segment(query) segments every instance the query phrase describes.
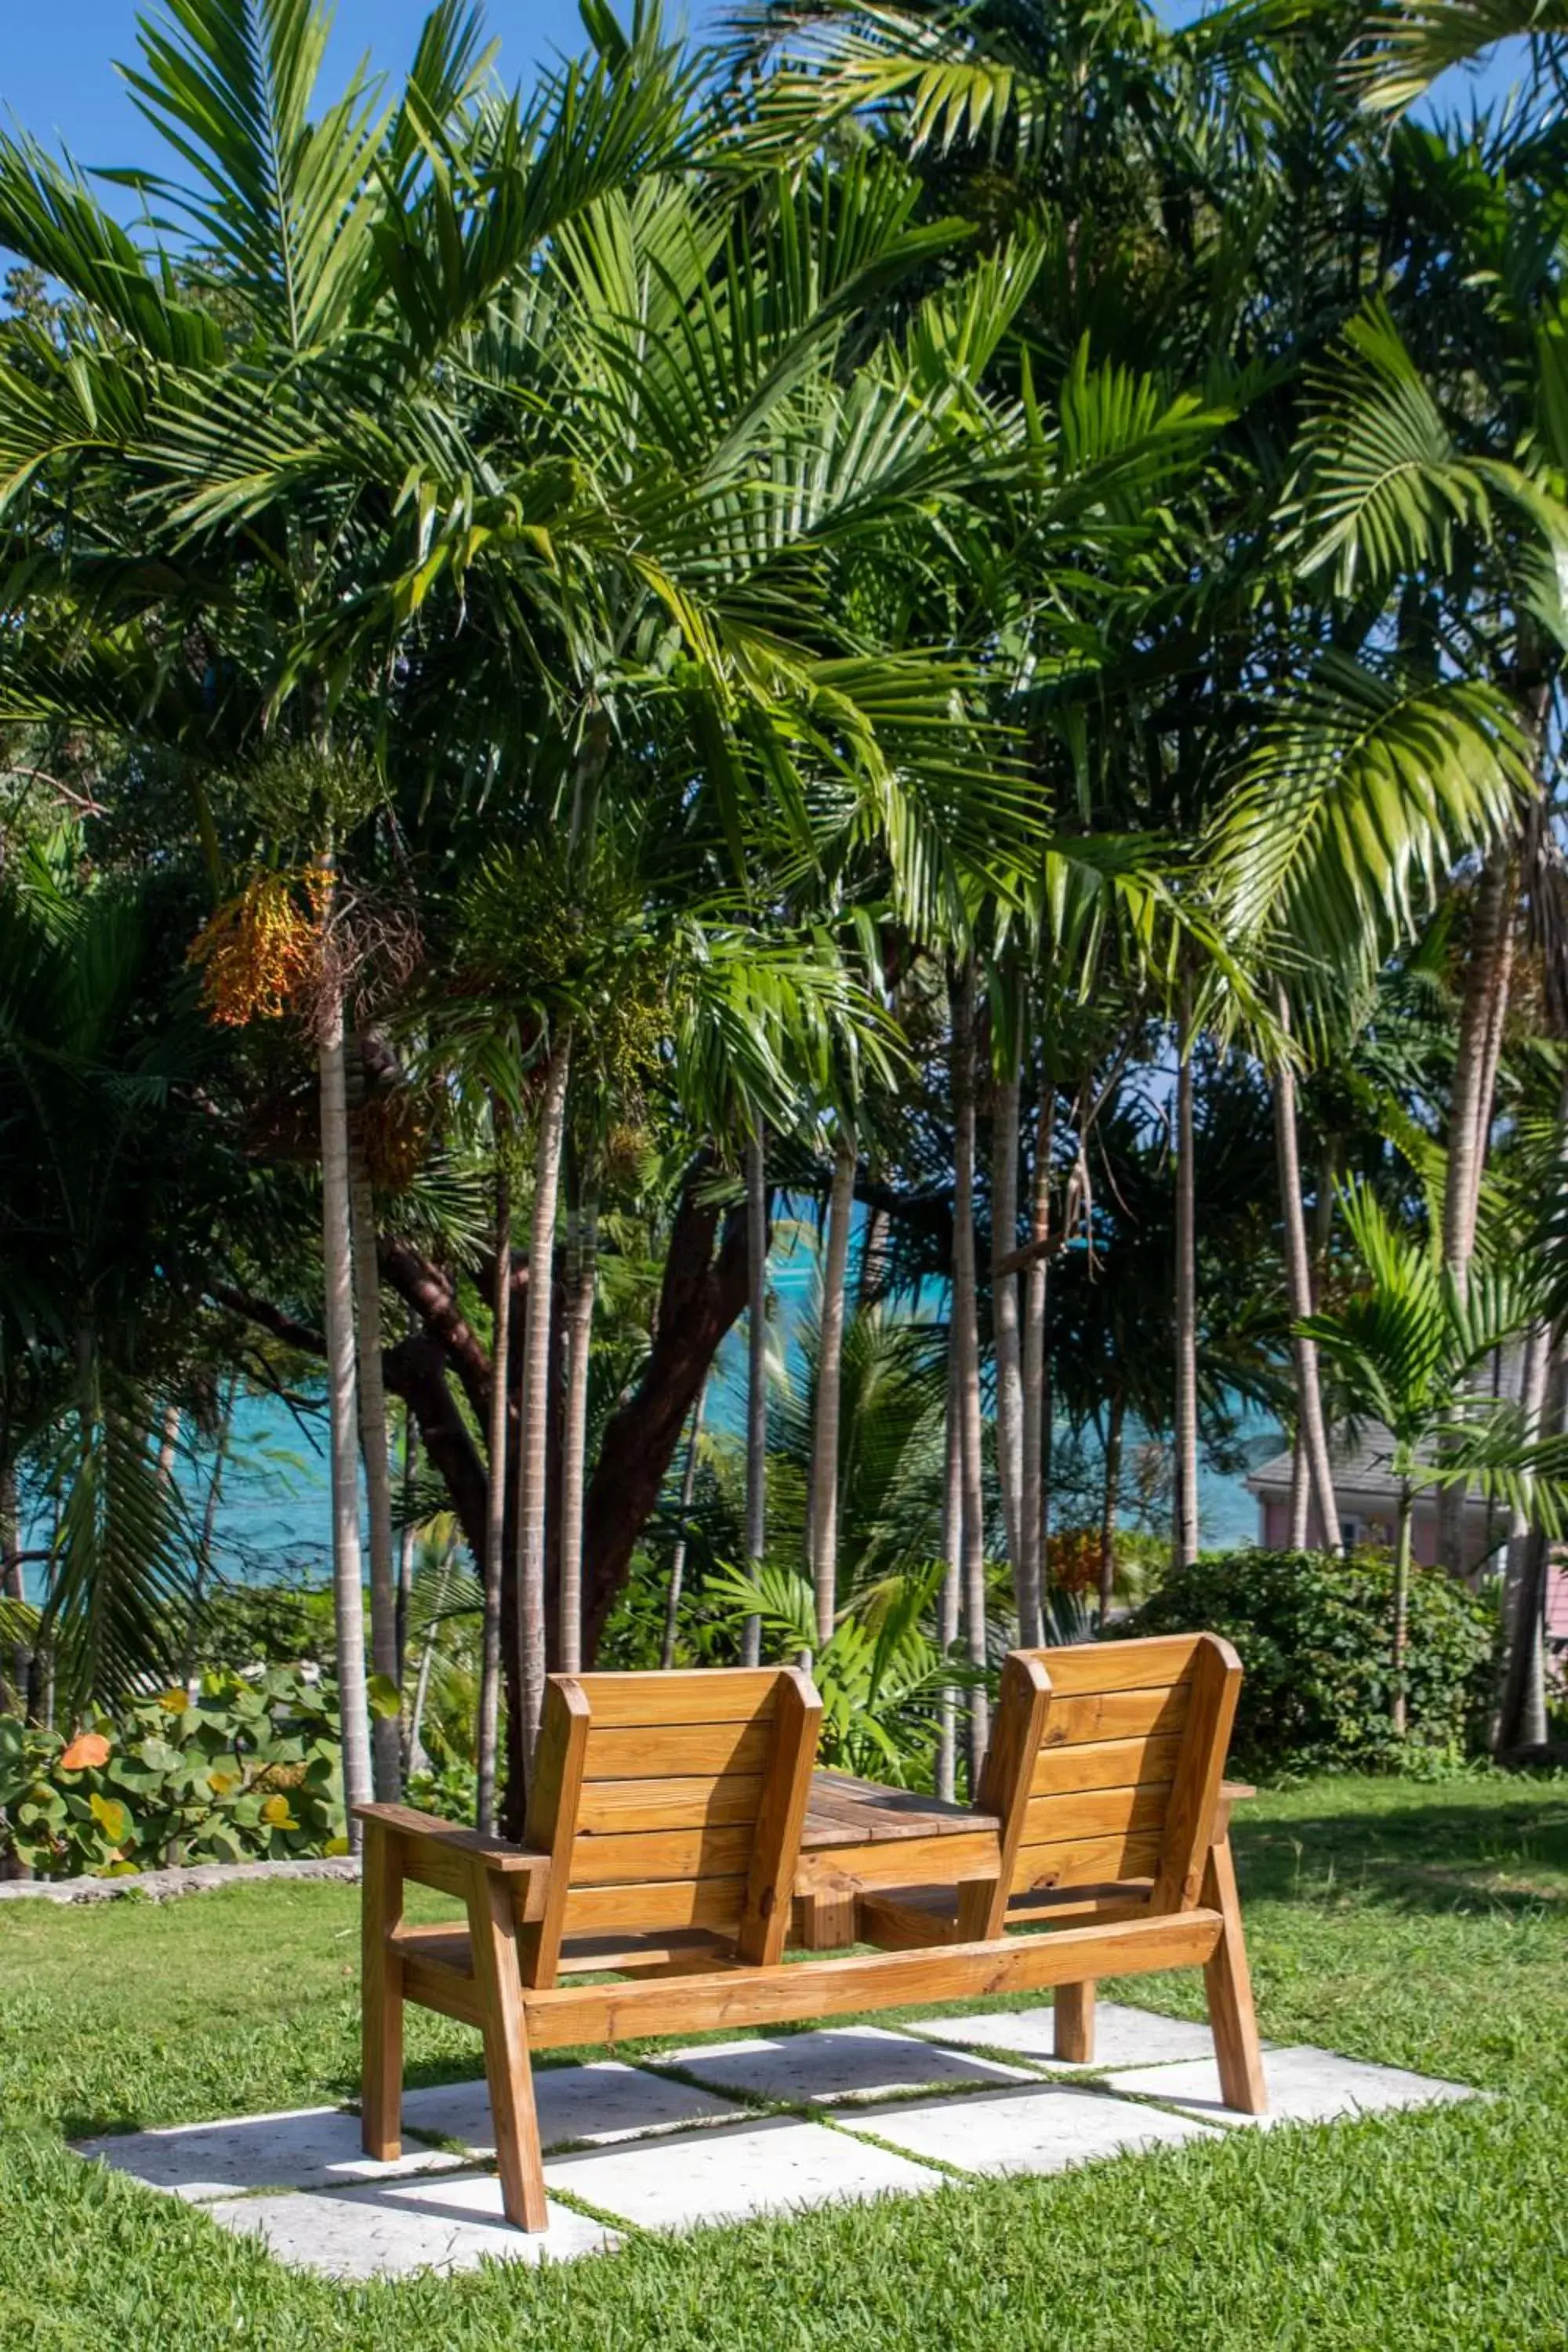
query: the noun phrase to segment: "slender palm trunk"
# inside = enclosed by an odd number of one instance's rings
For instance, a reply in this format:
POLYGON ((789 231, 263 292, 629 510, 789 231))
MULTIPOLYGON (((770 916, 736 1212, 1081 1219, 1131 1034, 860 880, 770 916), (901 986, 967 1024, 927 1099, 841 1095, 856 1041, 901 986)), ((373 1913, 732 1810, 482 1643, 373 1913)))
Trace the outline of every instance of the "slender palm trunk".
POLYGON ((217 1512, 233 1423, 237 1381, 233 1376, 223 1385, 212 1468, 210 1472, 196 1549, 191 1606, 189 1613, 183 1671, 188 1684, 194 1674, 204 1615, 211 1581, 217 1512))
POLYGON ((1023 1377, 1017 1275, 1000 1270, 1017 1247, 1017 1181, 1020 1141, 1020 1078, 1016 1061, 996 1087, 993 1126, 992 1209, 992 1307, 996 1391, 995 1443, 1005 1529, 1013 1577, 1016 1611, 1022 1641, 1029 1580, 1024 1551, 1022 1490, 1024 1439, 1023 1377))
POLYGON ((1176 1346, 1175 1391, 1176 1478, 1173 1556, 1178 1566, 1195 1561, 1199 1549, 1195 1234, 1195 1181, 1194 1142, 1194 1101, 1192 988, 1190 979, 1183 978, 1178 1037, 1176 1212, 1175 1342, 1176 1346))
MULTIPOLYGON (((358 1421, 366 1493, 370 1561, 371 1660, 376 1676, 395 1688, 397 1681, 396 1596, 393 1550, 388 1419, 383 1375, 380 1290, 374 1198, 361 1129, 364 1097, 363 1054, 357 1038, 345 1045, 345 1089, 348 1101, 348 1156, 353 1260, 357 1328, 358 1421)), ((402 1795, 401 1710, 390 1712, 379 1706, 372 1717, 374 1780, 378 1802, 397 1802, 402 1795)))
MULTIPOLYGON (((973 957, 966 959, 952 1005, 952 1092, 955 1138, 955 1168, 952 1297, 952 1342, 958 1356, 958 1413, 961 1439, 963 1591, 970 1663, 982 1671, 987 1664, 987 1642, 981 1408, 974 1208, 976 1143, 974 1068, 975 984, 973 957)), ((988 1696, 984 1683, 977 1683, 970 1696, 970 1789, 977 1789, 989 1734, 988 1696)))
MULTIPOLYGON (((0 1599, 20 1605, 25 1602, 24 1566, 21 1559, 20 1513, 15 1470, 8 1465, 0 1475, 0 1599)), ((18 1619, 16 1641, 10 1663, 11 1703, 17 1715, 26 1711, 32 1653, 18 1619)))
POLYGON ((412 1704, 408 1740, 408 1769, 411 1774, 426 1769, 428 1762, 422 1742, 422 1727, 437 1642, 437 1622, 447 1602, 455 1555, 450 1547, 440 1562, 433 1601, 432 1621, 427 1627, 412 1704))
MULTIPOLYGON (((1534 1531, 1528 1502, 1523 1500, 1511 1510, 1502 1597, 1503 1672, 1489 1743, 1494 1752, 1502 1748, 1504 1704, 1512 1660, 1521 1643, 1530 1642, 1533 1632, 1526 1618, 1532 1591, 1534 1531)), ((1552 1327, 1539 1318, 1528 1328, 1521 1362, 1520 1407, 1524 1436, 1534 1444, 1543 1432, 1552 1360, 1552 1327)))
MULTIPOLYGON (((944 1571, 939 1595, 938 1640, 944 1658, 950 1656, 959 1639, 963 1580, 963 1492, 962 1438, 959 1409, 958 1353, 950 1338, 944 1436, 945 1449, 942 1546, 944 1571)), ((957 1686, 943 1685, 939 1704, 939 1738, 936 1765, 936 1794, 950 1802, 956 1791, 957 1686)))
POLYGON ((1104 1455, 1100 1591, 1101 1632, 1109 1624, 1113 1598, 1117 1561, 1117 1538, 1125 1417, 1125 1398, 1119 1392, 1110 1399, 1104 1455))
MULTIPOLYGON (((1489 856, 1476 890, 1459 1022, 1450 1108, 1447 1162, 1443 1207, 1443 1260, 1462 1297, 1474 1247, 1481 1183, 1492 1119, 1493 1093, 1510 979, 1512 950, 1512 858, 1510 845, 1499 844, 1489 856)), ((1455 1570, 1464 1568, 1465 1487, 1457 1484, 1440 1490, 1438 1503, 1438 1557, 1455 1570)))
POLYGON ((353 1288, 342 991, 331 983, 325 990, 318 1054, 322 1180, 324 1314, 329 1402, 334 1609, 342 1730, 342 1775, 349 1841, 357 1850, 362 1834, 353 1809, 372 1800, 372 1780, 364 1645, 364 1617, 359 1515, 353 1288))
MULTIPOLYGON (((745 1539, 748 1569, 754 1576, 763 1564, 766 1546, 767 1423, 767 1343, 766 1317, 768 1236, 768 1193, 763 1138, 760 1132, 747 1139, 745 1159, 750 1293, 748 1313, 748 1370, 747 1377, 745 1539)), ((761 1662, 761 1617, 753 1614, 743 1621, 742 1663, 753 1667, 761 1662)))
POLYGON ((699 1450, 708 1386, 705 1380, 693 1406, 680 1496, 680 1521, 672 1554, 660 1666, 667 1672, 674 1667, 677 1648, 679 1612, 689 1541, 688 1528, 693 1506, 700 1458, 699 1450))
POLYGON ((867 1307, 879 1297, 885 1276, 889 1233, 889 1217, 885 1209, 874 1206, 868 1211, 864 1227, 857 1285, 857 1310, 867 1307))
POLYGON ((1405 1668, 1412 1552, 1413 1493, 1408 1479, 1401 1483, 1398 1510, 1391 1654, 1392 1685, 1391 1725, 1396 1737, 1404 1738, 1407 1722, 1407 1702, 1405 1668))
POLYGON ((415 1526, 415 1490, 418 1446, 417 1423, 412 1411, 405 1407, 403 1414, 402 1497, 397 1588, 396 1633, 399 1687, 405 1678, 416 1547, 415 1526))
POLYGON ((570 1032, 563 1032, 550 1055, 539 1108, 518 1432, 519 1484, 517 1521, 518 1687, 523 1712, 520 1740, 525 1770, 531 1773, 543 1706, 547 1659, 545 1601, 548 1408, 554 1243, 565 1129, 571 1053, 570 1032))
POLYGON ((498 1820, 497 1801, 506 1503, 509 1487, 509 1392, 511 1279, 511 1199, 500 1108, 496 1104, 497 1142, 492 1304, 491 1386, 489 1402, 487 1443, 488 1464, 480 1669, 477 1733, 477 1825, 482 1832, 493 1834, 498 1820))
POLYGON ((1292 1444, 1291 1476, 1289 1492, 1288 1544, 1292 1550, 1300 1550, 1307 1546, 1311 1490, 1304 1433, 1299 1423, 1292 1444))
POLYGON ((599 1208, 596 1179, 591 1169, 584 1176, 568 1254, 566 1310, 567 1381, 563 1417, 559 1593, 559 1650, 563 1671, 576 1674, 582 1664, 582 1559, 585 1462, 593 1319, 595 1315, 599 1208))
POLYGON ((1025 1282, 1021 1360, 1022 1402, 1019 1532, 1023 1575, 1020 1600, 1019 1641, 1024 1647, 1038 1647, 1043 1638, 1046 1370, 1046 1345, 1048 1265, 1045 1247, 1049 1236, 1049 1208, 1056 1090, 1048 1076, 1042 1075, 1037 1114, 1029 1239, 1033 1250, 1025 1282))
POLYGON ((172 1403, 165 1407, 162 1427, 156 1473, 159 1486, 167 1488, 172 1482, 182 1423, 181 1407, 172 1403))
MULTIPOLYGON (((1552 1547, 1542 1528, 1530 1528, 1516 1575, 1510 1549, 1509 1578, 1516 1586, 1505 1618, 1508 1649, 1498 1735, 1498 1748, 1503 1755, 1527 1755, 1546 1747, 1549 1736, 1546 1694, 1545 1607, 1552 1547)), ((1542 1418, 1542 1433, 1556 1433, 1563 1428, 1568 1377, 1559 1345, 1551 1349, 1542 1418)))
MULTIPOLYGON (((1289 1300, 1293 1324, 1298 1324, 1313 1312, 1313 1289, 1300 1164, 1295 1075, 1288 1053, 1283 1053, 1275 1077, 1275 1124, 1289 1300)), ((1337 1554, 1341 1549, 1339 1518, 1322 1399, 1316 1342, 1297 1331, 1293 1336, 1300 1444, 1311 1496, 1316 1502, 1325 1549, 1337 1554)), ((1293 1476, 1291 1548, 1301 1549, 1306 1542, 1306 1511, 1295 1496, 1293 1476)), ((1276 1011, 1281 1028, 1289 1034, 1290 1007, 1282 986, 1276 990, 1276 1011)))
POLYGON ((837 1138, 829 1206, 823 1286, 811 1482, 812 1517, 809 1538, 818 1643, 825 1646, 833 1635, 837 1599, 839 1462, 843 1350, 848 1258, 857 1163, 854 1132, 846 1126, 837 1138))

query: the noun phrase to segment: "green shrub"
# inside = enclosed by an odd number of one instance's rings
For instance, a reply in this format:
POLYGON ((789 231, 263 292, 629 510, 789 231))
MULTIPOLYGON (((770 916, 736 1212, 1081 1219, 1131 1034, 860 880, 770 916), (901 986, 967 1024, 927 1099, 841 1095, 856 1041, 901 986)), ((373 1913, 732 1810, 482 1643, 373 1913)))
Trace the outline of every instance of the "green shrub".
POLYGON ((0 1857, 16 1858, 39 1876, 126 1875, 174 1863, 279 1859, 345 1852, 336 1689, 289 1668, 273 1668, 255 1677, 215 1672, 204 1675, 194 1699, 180 1686, 131 1706, 118 1718, 101 1717, 70 1740, 0 1716, 0 1857))
POLYGON ((1491 1681, 1496 1611, 1442 1570, 1416 1570, 1412 1576, 1407 1667, 1408 1735, 1401 1744, 1390 1727, 1393 1565, 1385 1555, 1362 1554, 1344 1560, 1327 1554, 1248 1550, 1204 1556, 1191 1567, 1172 1570, 1141 1608, 1112 1629, 1118 1637, 1211 1629, 1234 1643, 1245 1670, 1232 1753, 1237 1769, 1263 1776, 1291 1769, 1393 1768, 1446 1754, 1458 1757, 1476 1742, 1491 1681))

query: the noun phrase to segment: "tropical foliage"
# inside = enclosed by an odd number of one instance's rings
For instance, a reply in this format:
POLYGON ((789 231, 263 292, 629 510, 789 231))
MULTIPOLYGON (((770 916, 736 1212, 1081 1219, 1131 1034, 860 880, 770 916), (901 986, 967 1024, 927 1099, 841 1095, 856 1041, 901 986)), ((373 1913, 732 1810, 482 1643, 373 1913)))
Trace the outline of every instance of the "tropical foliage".
MULTIPOLYGON (((434 7, 405 78, 330 80, 321 0, 184 0, 146 16, 127 88, 162 144, 161 170, 95 181, 19 130, 0 134, 0 240, 16 257, 0 338, 0 1661, 15 1714, 60 1735, 198 1672, 225 1608, 219 1479, 236 1414, 265 1400, 324 1432, 345 1796, 390 1795, 422 1760, 485 1822, 520 1820, 547 1670, 812 1653, 839 1756, 951 1791, 984 1752, 990 1670, 1008 1643, 1108 1619, 1202 1549, 1201 1468, 1243 1468, 1248 1430, 1273 1415, 1294 1450, 1290 1544, 1337 1540, 1336 1448, 1351 1424, 1384 1426, 1405 1512, 1434 1483, 1450 1570, 1470 1483, 1508 1507, 1500 1746, 1545 1741, 1545 1599, 1563 1426, 1561 1235, 1528 1198, 1560 1192, 1568 985, 1557 837, 1568 504, 1568 236, 1553 24, 1472 8, 1220 10, 1173 30, 1143 5, 748 6, 704 49, 584 0, 584 55, 511 90, 465 0, 434 7), (1526 104, 1461 119, 1415 95, 1447 61, 1513 31, 1529 36, 1526 104)), ((1413 1723, 1399 1567, 1378 1641, 1413 1723)))

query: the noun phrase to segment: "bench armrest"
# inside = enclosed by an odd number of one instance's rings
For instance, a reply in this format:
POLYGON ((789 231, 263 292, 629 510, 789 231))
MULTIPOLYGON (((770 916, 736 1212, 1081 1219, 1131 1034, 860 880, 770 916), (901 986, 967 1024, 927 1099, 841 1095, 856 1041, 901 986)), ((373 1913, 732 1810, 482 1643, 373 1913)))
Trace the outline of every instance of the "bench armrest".
POLYGON ((503 1873, 549 1875, 550 1857, 545 1853, 512 1845, 405 1805, 374 1802, 352 1808, 356 1818, 368 1824, 468 1859, 479 1859, 487 1868, 503 1873))

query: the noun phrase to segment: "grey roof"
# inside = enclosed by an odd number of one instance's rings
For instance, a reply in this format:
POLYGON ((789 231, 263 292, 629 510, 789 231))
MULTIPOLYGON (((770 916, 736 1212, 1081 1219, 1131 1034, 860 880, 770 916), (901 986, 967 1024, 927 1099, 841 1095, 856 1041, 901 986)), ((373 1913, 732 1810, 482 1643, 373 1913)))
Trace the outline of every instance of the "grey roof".
MULTIPOLYGON (((1335 1484, 1351 1491, 1396 1496, 1396 1486, 1388 1467, 1394 1443, 1391 1433, 1380 1423, 1361 1423, 1358 1444, 1352 1445, 1342 1440, 1331 1440, 1330 1454, 1335 1484)), ((1248 1490, 1289 1492, 1293 1475, 1293 1455, 1288 1448, 1265 1460, 1249 1473, 1246 1481, 1248 1490)))

